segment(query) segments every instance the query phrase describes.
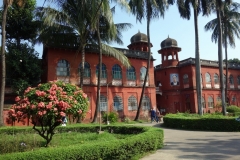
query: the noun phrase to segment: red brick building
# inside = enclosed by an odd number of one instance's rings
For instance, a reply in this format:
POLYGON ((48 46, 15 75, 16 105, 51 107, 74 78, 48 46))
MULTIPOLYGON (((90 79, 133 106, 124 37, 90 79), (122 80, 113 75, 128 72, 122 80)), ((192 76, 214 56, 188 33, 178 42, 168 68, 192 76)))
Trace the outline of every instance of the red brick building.
MULTIPOLYGON (((112 57, 103 56, 102 72, 100 96, 100 106, 101 110, 106 112, 115 111, 119 112, 119 118, 128 117, 132 118, 135 117, 142 90, 142 86, 146 70, 148 54, 147 36, 139 32, 131 37, 131 44, 127 46, 129 49, 116 48, 121 51, 128 57, 132 67, 128 68, 124 67, 119 61, 112 57)), ((81 60, 81 54, 76 54, 76 48, 65 46, 64 45, 59 47, 49 45, 44 47, 43 56, 42 58, 44 71, 43 82, 58 80, 61 80, 67 83, 71 83, 79 85, 80 79, 79 73, 81 60)), ((98 52, 90 47, 86 47, 85 60, 85 65, 83 83, 84 83, 83 90, 89 97, 91 113, 87 118, 89 121, 93 118, 96 106, 97 86, 98 58, 98 52)), ((145 91, 142 107, 141 116, 148 116, 149 109, 156 106, 156 91, 154 77, 153 57, 150 66, 148 82, 145 91)))
MULTIPOLYGON (((196 113, 198 112, 197 103, 196 83, 195 62, 195 58, 189 58, 181 61, 180 62, 178 58, 178 54, 181 50, 181 48, 177 46, 177 41, 170 38, 168 38, 161 42, 161 48, 158 52, 161 56, 162 64, 155 66, 154 71, 156 85, 158 88, 156 98, 157 102, 157 106, 163 114, 168 113, 184 112, 188 110, 191 112, 196 113)), ((220 78, 219 74, 218 61, 201 60, 202 94, 202 105, 204 113, 208 112, 212 112, 216 110, 221 110, 221 97, 219 80, 220 78)), ((229 64, 229 68, 228 73, 229 77, 227 78, 228 88, 228 104, 240 106, 240 65, 234 64, 229 64)), ((226 76, 225 81, 226 83, 226 76)))

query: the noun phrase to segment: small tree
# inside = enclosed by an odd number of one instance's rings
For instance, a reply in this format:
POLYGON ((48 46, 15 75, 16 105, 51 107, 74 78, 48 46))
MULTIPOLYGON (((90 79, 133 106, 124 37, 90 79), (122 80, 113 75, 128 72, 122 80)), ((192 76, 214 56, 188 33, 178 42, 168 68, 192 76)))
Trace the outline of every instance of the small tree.
POLYGON ((19 121, 26 118, 30 119, 33 125, 33 129, 38 132, 40 136, 46 140, 46 148, 51 141, 54 134, 54 129, 62 123, 62 118, 68 115, 73 115, 71 116, 76 117, 80 114, 80 118, 84 118, 87 112, 89 103, 88 102, 87 95, 78 87, 74 85, 70 84, 66 84, 62 82, 58 81, 59 82, 51 82, 43 84, 39 84, 38 87, 34 88, 28 87, 25 91, 22 97, 17 96, 15 100, 16 102, 9 111, 9 117, 14 121, 18 120, 19 121))

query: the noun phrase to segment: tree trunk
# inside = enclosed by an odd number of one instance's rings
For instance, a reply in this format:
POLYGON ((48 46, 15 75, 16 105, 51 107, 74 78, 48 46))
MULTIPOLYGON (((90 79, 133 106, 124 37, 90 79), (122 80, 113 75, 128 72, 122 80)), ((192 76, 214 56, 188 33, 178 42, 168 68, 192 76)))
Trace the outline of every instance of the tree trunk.
MULTIPOLYGON (((99 28, 99 24, 98 22, 97 33, 98 37, 99 53, 99 63, 98 78, 97 94, 96 104, 96 108, 94 116, 92 123, 93 121, 93 123, 96 122, 98 113, 98 111, 101 115, 100 108, 100 85, 102 70, 102 54, 101 41, 99 28)), ((100 118, 99 122, 99 124, 101 120, 100 118)))
POLYGON ((226 26, 225 29, 225 34, 224 38, 225 44, 225 57, 226 63, 225 61, 226 65, 226 77, 225 92, 225 101, 227 106, 229 103, 227 99, 228 99, 228 95, 227 97, 228 91, 228 60, 227 45, 227 39, 226 35, 227 31, 226 33, 226 26))
POLYGON ((222 49, 222 32, 221 17, 220 13, 221 9, 218 3, 217 6, 217 11, 218 27, 219 32, 218 45, 218 52, 219 66, 220 82, 220 87, 222 99, 222 111, 223 115, 226 115, 225 97, 224 86, 223 68, 222 49))
MULTIPOLYGON (((199 115, 203 115, 202 100, 202 91, 201 82, 202 84, 201 79, 201 65, 200 60, 199 43, 198 26, 198 19, 197 10, 198 9, 194 8, 194 18, 195 34, 195 62, 196 78, 196 85, 197 95, 197 99, 198 111, 199 115)), ((196 4, 196 1, 195 2, 196 4)))
POLYGON ((82 90, 83 86, 83 82, 84 70, 85 56, 85 45, 82 45, 81 50, 82 58, 80 72, 80 87, 82 90))
MULTIPOLYGON (((141 95, 139 103, 138 108, 135 119, 133 120, 136 121, 139 119, 141 107, 142 106, 142 102, 143 98, 146 85, 146 83, 148 76, 150 66, 151 54, 151 46, 149 29, 150 23, 150 17, 148 13, 147 14, 147 29, 148 45, 148 56, 147 65, 146 74, 144 79, 144 83, 143 83, 141 95)), ((150 5, 149 3, 151 2, 147 1, 147 5, 148 9, 150 5)))
POLYGON ((1 85, 0 102, 0 126, 2 126, 4 125, 3 112, 4 106, 5 84, 6 74, 6 70, 5 53, 5 48, 6 32, 6 18, 7 16, 8 4, 5 4, 4 0, 3 2, 4 8, 2 16, 2 42, 1 46, 2 44, 1 53, 1 85))

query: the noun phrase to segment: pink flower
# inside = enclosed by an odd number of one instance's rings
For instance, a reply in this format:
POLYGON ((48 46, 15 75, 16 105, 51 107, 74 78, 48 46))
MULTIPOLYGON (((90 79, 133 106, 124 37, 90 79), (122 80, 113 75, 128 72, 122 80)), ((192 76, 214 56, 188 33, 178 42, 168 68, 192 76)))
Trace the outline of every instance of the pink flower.
POLYGON ((87 98, 87 94, 83 93, 83 97, 86 99, 87 98))
POLYGON ((80 115, 82 112, 81 108, 78 112, 80 115))
POLYGON ((18 95, 15 99, 16 103, 17 102, 21 100, 19 96, 18 95))
POLYGON ((44 102, 40 102, 38 105, 39 108, 44 108, 45 106, 44 102))

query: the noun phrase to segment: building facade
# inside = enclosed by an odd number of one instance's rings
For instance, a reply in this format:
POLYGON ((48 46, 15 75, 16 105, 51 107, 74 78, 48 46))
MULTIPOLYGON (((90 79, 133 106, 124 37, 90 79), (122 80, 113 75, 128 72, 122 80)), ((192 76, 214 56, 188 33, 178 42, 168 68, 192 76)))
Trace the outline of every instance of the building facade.
MULTIPOLYGON (((119 118, 128 117, 132 119, 136 116, 137 109, 141 94, 144 77, 146 75, 146 71, 148 54, 148 49, 147 36, 144 34, 139 32, 130 38, 131 44, 128 45, 128 49, 115 48, 124 53, 128 58, 131 64, 130 68, 125 67, 115 58, 103 55, 102 71, 100 95, 100 110, 106 112, 111 112, 113 111, 118 112, 119 118)), ((43 57, 43 62, 44 74, 41 82, 45 82, 59 80, 63 81, 67 83, 72 83, 78 85, 80 84, 80 75, 81 53, 77 54, 76 49, 62 45, 62 47, 44 46, 43 57)), ((97 89, 97 79, 99 64, 98 58, 99 56, 98 51, 87 45, 85 52, 85 58, 83 84, 83 91, 88 95, 90 106, 91 114, 85 118, 90 121, 93 118, 96 107, 97 89)), ((147 83, 142 104, 141 115, 142 118, 147 117, 150 109, 156 107, 156 93, 154 77, 154 70, 153 63, 154 59, 152 58, 151 60, 147 83)))
MULTIPOLYGON (((181 61, 180 62, 178 58, 178 54, 182 49, 177 45, 177 41, 168 37, 168 38, 161 42, 161 48, 158 52, 161 56, 162 60, 162 64, 155 66, 154 71, 157 90, 156 94, 157 106, 160 110, 162 114, 170 113, 183 112, 190 111, 188 112, 196 113, 198 112, 197 103, 196 81, 195 62, 195 58, 189 58, 181 61)), ((201 60, 202 101, 203 113, 209 113, 217 111, 221 111, 221 98, 220 85, 219 66, 218 61, 201 60)), ((228 83, 228 90, 227 94, 228 104, 240 106, 240 65, 234 64, 229 64, 228 78, 224 75, 224 79, 225 83, 228 83)), ((226 72, 224 68, 224 73, 226 72)))

